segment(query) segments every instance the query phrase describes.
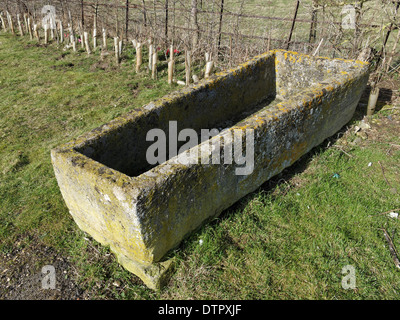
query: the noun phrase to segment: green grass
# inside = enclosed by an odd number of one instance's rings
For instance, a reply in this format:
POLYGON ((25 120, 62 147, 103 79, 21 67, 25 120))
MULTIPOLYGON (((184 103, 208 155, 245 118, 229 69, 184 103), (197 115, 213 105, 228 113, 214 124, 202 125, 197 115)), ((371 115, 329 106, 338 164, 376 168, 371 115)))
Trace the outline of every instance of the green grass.
MULTIPOLYGON (((177 268, 168 286, 160 292, 154 292, 146 288, 139 279, 119 266, 113 254, 78 229, 63 201, 54 176, 50 160, 50 149, 98 126, 125 112, 134 109, 175 89, 168 86, 165 75, 161 74, 158 81, 151 80, 147 74, 136 75, 133 70, 133 57, 129 51, 120 68, 116 67, 111 56, 104 71, 93 67, 100 61, 98 54, 90 56, 65 52, 55 46, 38 47, 25 39, 0 34, 0 251, 4 256, 18 248, 26 250, 42 245, 51 247, 62 255, 68 257, 75 271, 73 279, 85 290, 89 298, 126 299, 398 299, 400 272, 395 267, 381 229, 387 229, 398 249, 400 221, 376 214, 400 207, 400 149, 389 144, 400 145, 399 117, 395 110, 378 112, 374 120, 384 122, 373 124, 370 139, 355 143, 356 136, 352 130, 342 131, 340 140, 336 135, 276 177, 191 235, 170 254, 177 257, 177 268), (356 290, 346 290, 341 287, 342 267, 352 264, 356 271, 356 290)), ((360 110, 351 124, 358 124, 360 110)), ((19 268, 10 261, 8 268, 19 268)), ((38 260, 37 269, 42 266, 38 260)))
MULTIPOLYGON (((315 151, 312 158, 304 159, 302 164, 297 164, 294 175, 288 180, 272 188, 262 189, 249 196, 238 205, 239 209, 233 209, 213 224, 205 227, 188 242, 190 254, 182 253, 182 271, 177 274, 182 278, 174 282, 175 287, 169 288, 168 293, 181 298, 189 296, 193 298, 246 299, 361 299, 397 298, 399 287, 399 272, 394 266, 379 227, 394 231, 399 227, 399 221, 391 221, 385 216, 369 216, 399 206, 399 197, 390 194, 385 181, 379 177, 380 171, 377 161, 383 158, 381 152, 356 148, 351 153, 354 157, 350 160, 336 149, 322 149, 315 151), (342 268, 350 264, 356 268, 357 289, 348 291, 341 288, 342 268), (368 175, 373 176, 374 184, 368 183, 368 175), (375 164, 368 170, 368 161, 375 164), (203 239, 203 244, 199 245, 199 239, 203 239), (336 172, 341 178, 333 177, 336 172)), ((388 179, 398 184, 399 156, 398 152, 391 164, 398 169, 388 179)))

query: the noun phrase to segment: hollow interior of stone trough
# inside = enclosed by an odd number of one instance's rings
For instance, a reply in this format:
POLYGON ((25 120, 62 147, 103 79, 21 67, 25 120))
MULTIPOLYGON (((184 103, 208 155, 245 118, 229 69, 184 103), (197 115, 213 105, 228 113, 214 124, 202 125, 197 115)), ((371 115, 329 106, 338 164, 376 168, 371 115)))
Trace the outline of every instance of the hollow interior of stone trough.
MULTIPOLYGON (((138 176, 156 166, 149 164, 146 155, 148 148, 158 140, 146 141, 147 133, 152 129, 160 129, 165 133, 167 154, 166 161, 170 158, 168 154, 169 147, 170 121, 176 121, 177 132, 189 128, 197 131, 199 143, 201 143, 201 129, 216 129, 220 132, 224 129, 232 126, 264 108, 271 108, 278 103, 305 88, 320 82, 342 69, 338 64, 327 59, 310 59, 303 55, 301 59, 294 53, 275 52, 265 54, 229 72, 224 73, 210 81, 191 88, 182 90, 155 101, 143 107, 146 112, 136 115, 134 110, 126 116, 129 120, 115 126, 113 122, 94 130, 99 133, 75 150, 104 165, 132 177, 138 176)), ((178 151, 181 145, 188 141, 178 141, 178 151)))

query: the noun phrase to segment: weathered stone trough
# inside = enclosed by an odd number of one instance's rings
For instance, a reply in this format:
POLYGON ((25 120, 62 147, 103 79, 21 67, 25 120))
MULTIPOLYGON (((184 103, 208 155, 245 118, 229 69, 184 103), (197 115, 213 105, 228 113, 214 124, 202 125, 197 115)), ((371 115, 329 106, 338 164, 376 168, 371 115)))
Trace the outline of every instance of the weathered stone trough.
MULTIPOLYGON (((167 252, 178 245, 183 238, 211 217, 217 216, 224 210, 293 163, 328 137, 335 133, 351 119, 368 79, 368 64, 358 61, 322 58, 316 58, 293 52, 274 50, 259 56, 236 68, 216 75, 196 85, 173 93, 118 118, 66 144, 54 149, 51 153, 55 174, 65 202, 78 226, 103 244, 109 245, 124 267, 140 277, 149 288, 159 288, 167 277, 172 260, 163 260, 167 252), (146 156, 150 147, 156 142, 146 139, 149 131, 156 128, 163 130, 167 137, 176 136, 172 129, 178 132, 186 128, 194 129, 199 136, 202 129, 218 128, 220 133, 186 151, 198 151, 187 158, 200 160, 183 164, 175 154, 160 165, 151 165, 146 156), (239 173, 240 164, 228 160, 228 151, 242 146, 252 163, 249 170, 239 173), (205 161, 211 156, 204 147, 213 142, 213 152, 220 152, 220 164, 205 161), (243 140, 230 140, 225 137, 236 130, 244 130, 243 140), (247 144, 247 138, 254 138, 254 144, 247 144)), ((166 150, 174 145, 170 140, 166 150)))

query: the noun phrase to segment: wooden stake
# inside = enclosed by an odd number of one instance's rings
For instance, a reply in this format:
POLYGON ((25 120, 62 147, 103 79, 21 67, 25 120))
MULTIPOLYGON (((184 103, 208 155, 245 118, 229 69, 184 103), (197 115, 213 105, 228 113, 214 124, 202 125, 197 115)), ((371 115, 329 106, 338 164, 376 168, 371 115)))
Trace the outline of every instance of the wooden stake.
POLYGON ((103 49, 106 50, 107 50, 107 33, 105 29, 103 28, 102 32, 103 38, 103 49))
POLYGON ((13 35, 14 34, 15 36, 15 31, 13 22, 12 17, 7 10, 7 15, 9 23, 10 28, 13 35))
POLYGON ((27 34, 29 33, 28 26, 27 18, 27 14, 26 13, 22 16, 24 17, 25 29, 25 33, 27 34))
POLYGON ((368 103, 367 108, 367 116, 372 116, 375 110, 375 109, 379 94, 379 89, 378 87, 374 87, 374 84, 370 94, 368 103))
MULTIPOLYGON (((68 26, 70 30, 70 35, 72 35, 75 40, 75 38, 73 24, 72 18, 70 10, 68 10, 69 20, 69 24, 68 26)), ((82 37, 81 39, 81 43, 83 41, 82 37)))
POLYGON ((206 79, 209 78, 209 77, 212 72, 213 67, 214 63, 213 61, 210 61, 206 63, 205 72, 205 77, 206 79))
POLYGON ((93 49, 96 50, 97 44, 97 30, 98 29, 94 28, 93 33, 93 49))
POLYGON ((136 72, 139 73, 142 62, 142 46, 140 42, 138 42, 136 48, 136 54, 137 58, 136 63, 136 72))
POLYGON ((171 46, 169 50, 170 50, 169 54, 171 56, 169 56, 171 61, 174 61, 175 59, 174 54, 175 56, 174 46, 172 43, 171 46))
POLYGON ((33 35, 32 31, 31 20, 29 16, 27 19, 27 24, 30 37, 30 40, 33 40, 33 35))
POLYGON ((287 43, 287 50, 289 50, 290 44, 292 37, 293 31, 294 29, 297 16, 300 2, 300 0, 297 0, 294 16, 292 23, 292 24, 289 36, 287 43))
POLYGON ((48 26, 46 23, 44 26, 44 35, 45 35, 44 39, 44 43, 47 44, 48 42, 48 34, 49 36, 48 30, 48 26))
POLYGON ((0 12, 0 18, 2 26, 2 27, 7 33, 8 29, 7 31, 7 24, 6 26, 5 21, 3 17, 3 14, 4 13, 0 12))
POLYGON ((34 24, 33 28, 34 34, 38 42, 40 42, 40 37, 39 32, 37 26, 37 24, 34 24))
POLYGON ((49 26, 50 32, 50 39, 53 40, 54 40, 54 32, 53 23, 54 23, 52 18, 50 18, 49 26))
POLYGON ((206 64, 205 69, 205 76, 203 77, 207 78, 209 77, 212 71, 214 63, 212 60, 212 56, 211 53, 206 52, 205 55, 206 64))
POLYGON ((191 52, 189 50, 185 50, 185 68, 186 82, 186 86, 188 86, 190 85, 191 71, 191 52))
POLYGON ((157 62, 158 58, 156 50, 153 52, 152 61, 152 79, 155 80, 157 79, 157 62))
MULTIPOLYGON (((82 25, 79 25, 79 32, 81 40, 81 47, 83 48, 85 47, 84 38, 84 33, 82 33, 82 29, 84 29, 80 26, 82 25)), ((71 25, 71 29, 72 31, 72 27, 71 25)))
POLYGON ((172 84, 173 83, 174 67, 175 62, 174 61, 174 47, 172 44, 170 47, 170 60, 168 64, 168 84, 172 84))
POLYGON ((17 13, 17 20, 19 31, 21 37, 22 35, 23 37, 24 33, 21 22, 20 17, 19 13, 18 15, 17 13))
POLYGON ((168 67, 168 84, 172 84, 173 82, 174 66, 174 62, 172 59, 170 62, 169 60, 168 67))
POLYGON ((76 47, 76 43, 75 39, 73 35, 70 35, 70 42, 72 43, 73 51, 75 52, 77 51, 76 47))
POLYGON ((149 63, 148 68, 149 66, 149 71, 153 70, 152 69, 152 65, 153 51, 153 46, 151 38, 149 41, 149 63))
POLYGON ((118 64, 120 63, 119 46, 119 39, 118 37, 114 37, 114 46, 116 62, 118 64))
POLYGON ((60 31, 60 42, 63 43, 64 41, 64 32, 62 22, 61 20, 59 25, 60 31))
POLYGON ((84 32, 84 38, 86 50, 89 56, 90 53, 91 55, 91 50, 89 44, 89 40, 88 33, 86 32, 84 32))
POLYGON ((211 61, 211 54, 207 52, 205 54, 205 59, 206 63, 211 61))

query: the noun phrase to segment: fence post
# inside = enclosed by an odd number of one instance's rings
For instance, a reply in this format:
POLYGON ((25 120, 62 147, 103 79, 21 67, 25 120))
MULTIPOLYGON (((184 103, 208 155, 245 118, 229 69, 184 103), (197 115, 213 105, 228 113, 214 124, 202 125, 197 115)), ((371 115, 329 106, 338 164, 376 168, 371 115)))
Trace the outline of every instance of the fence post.
POLYGON ((293 19, 291 28, 287 44, 287 50, 289 50, 290 44, 292 37, 293 32, 295 25, 296 20, 299 7, 300 1, 301 0, 297 0, 296 6, 295 9, 294 17, 293 19))

